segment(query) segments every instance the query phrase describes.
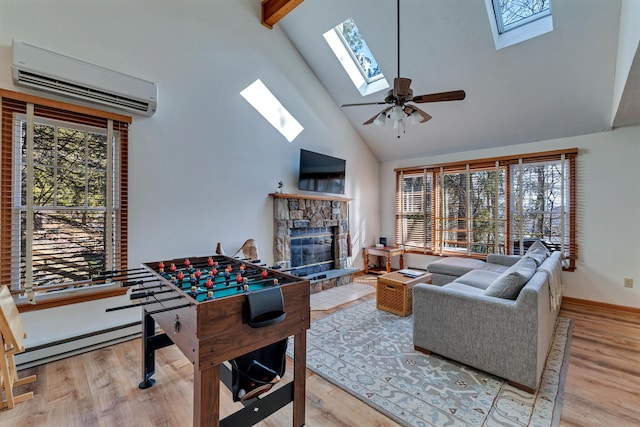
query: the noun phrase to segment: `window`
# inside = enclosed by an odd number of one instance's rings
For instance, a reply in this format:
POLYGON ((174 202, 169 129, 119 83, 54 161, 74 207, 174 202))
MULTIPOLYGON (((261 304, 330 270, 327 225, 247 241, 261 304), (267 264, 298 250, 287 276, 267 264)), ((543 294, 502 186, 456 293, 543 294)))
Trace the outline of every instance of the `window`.
POLYGON ((83 294, 105 292, 104 296, 112 296, 120 287, 116 284, 94 279, 105 271, 126 269, 127 167, 128 118, 114 114, 104 113, 107 117, 92 116, 93 110, 75 106, 75 111, 62 108, 67 105, 2 90, 2 172, 0 176, 1 195, 0 283, 22 292, 22 298, 37 302, 53 298, 68 298, 83 294))
POLYGON ((302 132, 303 128, 300 124, 289 112, 263 83, 259 78, 240 93, 243 98, 250 104, 276 129, 290 142, 291 142, 302 132))
POLYGON ((396 244, 402 245, 409 251, 440 255, 458 255, 481 258, 490 253, 523 254, 534 239, 540 239, 552 250, 562 250, 568 269, 574 269, 577 250, 575 232, 575 161, 577 149, 559 152, 534 154, 522 156, 396 170, 396 244))
POLYGON ((500 34, 526 24, 547 16, 551 15, 551 9, 550 0, 492 0, 495 18, 498 26, 498 30, 500 34))
POLYGON ((553 26, 551 6, 551 0, 485 0, 488 15, 496 49, 500 49, 547 33, 553 30, 553 26))
POLYGON ((355 86, 363 96, 389 88, 389 84, 384 77, 383 73, 353 19, 349 18, 325 33, 323 36, 352 81, 355 86))

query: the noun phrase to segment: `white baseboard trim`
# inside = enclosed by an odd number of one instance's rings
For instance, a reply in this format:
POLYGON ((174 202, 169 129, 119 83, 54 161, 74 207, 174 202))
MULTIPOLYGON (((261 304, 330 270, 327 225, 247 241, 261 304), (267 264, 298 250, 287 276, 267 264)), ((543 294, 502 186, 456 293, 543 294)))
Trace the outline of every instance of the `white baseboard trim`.
POLYGON ((141 322, 134 322, 128 324, 91 333, 30 348, 26 348, 24 352, 15 355, 16 366, 18 370, 29 368, 76 355, 133 339, 141 337, 141 322))

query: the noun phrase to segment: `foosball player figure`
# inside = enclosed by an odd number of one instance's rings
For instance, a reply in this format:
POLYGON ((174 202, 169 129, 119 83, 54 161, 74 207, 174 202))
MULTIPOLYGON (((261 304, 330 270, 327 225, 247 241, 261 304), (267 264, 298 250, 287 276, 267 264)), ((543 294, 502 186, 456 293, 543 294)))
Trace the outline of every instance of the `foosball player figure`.
POLYGON ((198 285, 197 284, 197 280, 195 274, 196 273, 190 273, 190 282, 192 286, 198 285))
POLYGON ((273 286, 278 286, 279 284, 279 280, 276 278, 274 278, 273 281, 273 286))
POLYGON ((177 283, 181 285, 183 280, 184 280, 184 273, 181 271, 179 271, 177 277, 177 283))
POLYGON ((191 286, 191 292, 188 294, 191 296, 195 299, 196 298, 198 293, 197 292, 197 286, 191 286))
POLYGON ((174 272, 178 269, 177 268, 175 264, 176 263, 171 263, 169 270, 173 273, 174 272))
POLYGON ((268 271, 265 269, 263 269, 261 273, 261 275, 262 279, 266 279, 268 276, 268 271))
POLYGON ((241 264, 239 268, 240 272, 241 276, 242 275, 246 274, 246 266, 245 264, 241 264))
POLYGON ((189 258, 186 258, 184 261, 184 265, 186 268, 190 268, 191 263, 189 258))
POLYGON ((177 286, 178 284, 178 282, 176 276, 172 275, 170 277, 171 284, 172 283, 177 286))
POLYGON ((209 277, 213 279, 214 278, 218 275, 218 270, 214 267, 210 272, 209 277))
POLYGON ((214 298, 213 290, 212 292, 211 290, 207 292, 207 299, 205 300, 213 300, 214 298))
POLYGON ((214 265, 214 261, 212 257, 210 256, 207 261, 209 267, 215 266, 214 265))
POLYGON ((237 273, 236 277, 235 279, 238 284, 243 282, 243 278, 241 274, 242 273, 237 273))
POLYGON ((249 289, 248 280, 246 277, 243 280, 243 292, 245 293, 249 293, 249 289))
POLYGON ((158 270, 160 274, 163 274, 164 272, 165 264, 162 262, 160 262, 158 266, 158 270))
POLYGON ((208 289, 213 289, 213 282, 210 278, 208 279, 207 280, 205 284, 205 287, 208 289))
POLYGON ((229 285, 228 282, 230 280, 231 274, 229 270, 225 269, 225 271, 224 276, 227 282, 227 286, 229 285))
POLYGON ((197 269, 194 274, 195 274, 196 279, 199 280, 201 278, 202 272, 198 269, 197 269))

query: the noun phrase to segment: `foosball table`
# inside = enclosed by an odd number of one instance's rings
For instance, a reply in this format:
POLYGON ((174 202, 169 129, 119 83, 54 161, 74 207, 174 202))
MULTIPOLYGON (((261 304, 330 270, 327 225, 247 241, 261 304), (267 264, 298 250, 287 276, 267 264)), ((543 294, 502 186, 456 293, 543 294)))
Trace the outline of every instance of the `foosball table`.
MULTIPOLYGON (((194 391, 193 426, 228 426, 253 425, 293 401, 293 426, 303 426, 305 421, 306 331, 310 326, 310 290, 309 281, 260 265, 221 255, 143 263, 144 273, 129 279, 124 286, 134 286, 130 296, 143 311, 142 364, 142 381, 139 386, 143 390, 154 385, 155 350, 175 344, 194 365, 194 391), (285 341, 293 335, 294 359, 293 380, 261 396, 254 391, 250 399, 243 399, 243 408, 220 420, 220 381, 231 388, 232 374, 225 362, 285 341), (156 334, 156 324, 163 330, 156 334)), ((115 310, 131 306, 109 309, 115 310)))

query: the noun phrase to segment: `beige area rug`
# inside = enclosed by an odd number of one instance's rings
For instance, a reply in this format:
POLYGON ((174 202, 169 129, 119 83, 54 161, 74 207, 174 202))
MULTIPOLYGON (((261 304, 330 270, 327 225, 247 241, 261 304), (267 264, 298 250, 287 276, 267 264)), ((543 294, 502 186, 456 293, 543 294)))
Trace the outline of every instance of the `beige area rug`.
POLYGON ((572 325, 571 319, 559 316, 551 349, 539 389, 533 395, 510 386, 502 379, 435 355, 426 355, 414 350, 412 342, 412 316, 401 317, 376 309, 374 300, 369 300, 341 310, 313 322, 307 334, 307 368, 358 398, 403 426, 420 427, 550 427, 559 425, 572 325))
POLYGON ((359 283, 349 283, 349 284, 328 289, 311 295, 310 298, 310 302, 311 310, 329 310, 347 302, 351 302, 375 292, 375 287, 370 285, 359 283))

